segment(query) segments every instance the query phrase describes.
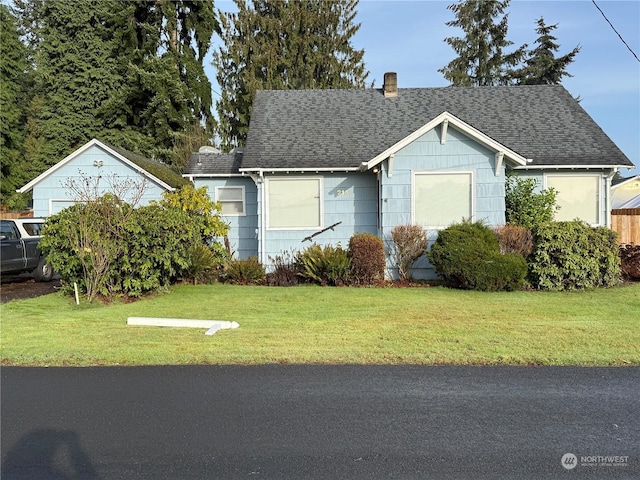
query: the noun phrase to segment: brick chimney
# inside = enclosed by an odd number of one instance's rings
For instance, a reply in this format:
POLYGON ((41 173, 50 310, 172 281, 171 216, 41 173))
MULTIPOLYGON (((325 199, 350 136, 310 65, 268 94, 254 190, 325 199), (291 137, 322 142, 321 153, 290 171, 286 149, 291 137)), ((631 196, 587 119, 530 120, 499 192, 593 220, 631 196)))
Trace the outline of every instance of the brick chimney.
POLYGON ((383 91, 385 97, 397 97, 398 93, 397 78, 397 72, 388 72, 384 74, 384 78, 383 91))

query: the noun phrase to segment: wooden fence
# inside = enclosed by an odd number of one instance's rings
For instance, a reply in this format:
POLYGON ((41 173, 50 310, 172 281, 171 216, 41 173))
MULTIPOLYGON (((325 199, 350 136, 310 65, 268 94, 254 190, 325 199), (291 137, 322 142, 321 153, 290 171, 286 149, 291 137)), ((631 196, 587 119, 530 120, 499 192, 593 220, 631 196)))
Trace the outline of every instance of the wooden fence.
POLYGON ((631 209, 615 209, 611 211, 611 216, 612 222, 611 229, 619 233, 619 241, 621 244, 632 243, 640 245, 640 208, 635 208, 631 209))
POLYGON ((33 217, 33 210, 15 211, 7 211, 6 207, 0 205, 0 219, 9 219, 24 218, 28 218, 33 217))

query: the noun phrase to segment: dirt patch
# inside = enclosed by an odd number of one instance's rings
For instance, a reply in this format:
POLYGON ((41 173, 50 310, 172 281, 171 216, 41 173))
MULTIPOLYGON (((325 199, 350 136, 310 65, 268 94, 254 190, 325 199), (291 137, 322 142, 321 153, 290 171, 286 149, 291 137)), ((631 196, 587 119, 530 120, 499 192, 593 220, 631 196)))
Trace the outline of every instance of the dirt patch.
POLYGON ((32 277, 25 275, 19 275, 17 276, 3 276, 0 285, 0 302, 5 303, 12 300, 31 298, 56 292, 60 289, 60 279, 55 279, 50 282, 36 282, 32 277))

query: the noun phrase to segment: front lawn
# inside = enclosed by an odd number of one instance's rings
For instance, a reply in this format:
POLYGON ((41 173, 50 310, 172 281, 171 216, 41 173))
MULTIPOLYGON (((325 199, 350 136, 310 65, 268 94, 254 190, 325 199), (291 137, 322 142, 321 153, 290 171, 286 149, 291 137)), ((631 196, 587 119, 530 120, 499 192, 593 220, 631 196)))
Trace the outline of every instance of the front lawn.
POLYGON ((170 293, 132 303, 77 305, 69 298, 56 293, 34 299, 13 301, 0 306, 1 365, 79 365, 240 364, 288 363, 429 364, 590 365, 640 365, 640 283, 622 287, 581 292, 510 292, 490 293, 433 288, 336 288, 305 286, 287 288, 234 286, 225 284, 171 287, 170 293), (126 326, 128 316, 230 320, 240 323, 240 329, 220 331, 207 337, 202 329, 126 326))

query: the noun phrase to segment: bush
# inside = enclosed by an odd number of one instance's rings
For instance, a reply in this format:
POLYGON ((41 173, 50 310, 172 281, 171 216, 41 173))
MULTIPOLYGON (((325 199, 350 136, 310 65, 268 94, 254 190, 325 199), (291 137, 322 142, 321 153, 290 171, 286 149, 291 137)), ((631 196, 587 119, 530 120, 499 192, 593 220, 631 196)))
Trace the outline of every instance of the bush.
POLYGON ((532 228, 537 224, 553 221, 555 211, 559 208, 556 203, 557 192, 552 188, 535 191, 538 184, 537 180, 533 178, 521 178, 513 174, 508 174, 506 181, 505 203, 506 211, 506 219, 508 223, 519 225, 528 228, 532 228))
POLYGON ((514 253, 519 254, 526 259, 531 253, 533 249, 533 235, 530 229, 522 226, 510 224, 495 228, 495 231, 497 235, 501 253, 514 253))
POLYGON ((188 248, 188 265, 185 272, 185 278, 190 279, 194 285, 200 283, 214 283, 220 274, 222 263, 220 257, 214 252, 210 246, 202 244, 198 244, 188 248))
POLYGON ((386 264, 383 241, 377 236, 367 233, 357 233, 351 237, 349 243, 348 256, 350 261, 351 273, 351 279, 356 283, 362 285, 372 285, 377 284, 383 281, 385 272, 386 264))
POLYGON ((253 256, 247 259, 234 259, 229 261, 227 265, 226 270, 223 276, 224 280, 229 283, 245 285, 256 284, 262 283, 265 278, 265 268, 259 261, 257 257, 253 256))
POLYGON ((414 225, 400 225, 393 228, 391 232, 391 239, 393 244, 390 254, 398 267, 398 273, 400 280, 411 280, 411 275, 410 270, 412 266, 418 258, 426 253, 427 247, 427 240, 425 232, 422 227, 414 225))
POLYGON ((323 247, 314 244, 301 252, 299 252, 296 257, 297 270, 302 278, 308 281, 322 285, 327 285, 340 286, 348 283, 350 276, 350 264, 347 252, 341 248, 340 243, 336 246, 327 245, 323 247))
POLYGON ((201 243, 198 222, 180 209, 165 209, 156 204, 135 209, 110 194, 92 201, 72 206, 49 218, 44 228, 40 247, 62 279, 66 289, 76 283, 82 292, 86 292, 89 303, 99 295, 110 297, 118 295, 137 297, 166 286, 189 268, 189 246, 201 243))
POLYGON ((640 279, 640 245, 624 244, 619 247, 619 254, 621 261, 621 269, 623 274, 630 278, 640 279))
POLYGON ((298 284, 300 279, 294 259, 290 253, 286 252, 275 257, 268 257, 273 266, 273 270, 266 274, 266 283, 270 286, 293 286, 298 284))
POLYGON ((529 259, 530 281, 535 288, 549 290, 571 290, 613 286, 620 282, 620 261, 616 233, 605 227, 594 228, 583 222, 574 221, 570 222, 552 222, 539 225, 533 230, 534 238, 534 250, 529 259))
POLYGON ((443 276, 449 285, 458 288, 488 291, 505 290, 515 290, 522 287, 526 275, 527 267, 525 260, 518 254, 501 254, 496 234, 489 228, 480 222, 464 222, 460 224, 455 224, 439 232, 438 237, 427 255, 430 261, 439 275, 443 276))

